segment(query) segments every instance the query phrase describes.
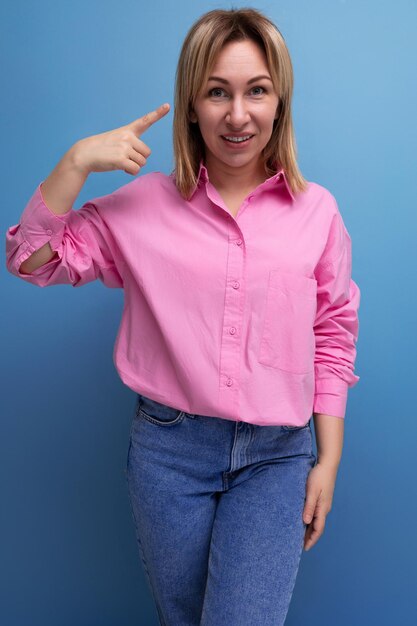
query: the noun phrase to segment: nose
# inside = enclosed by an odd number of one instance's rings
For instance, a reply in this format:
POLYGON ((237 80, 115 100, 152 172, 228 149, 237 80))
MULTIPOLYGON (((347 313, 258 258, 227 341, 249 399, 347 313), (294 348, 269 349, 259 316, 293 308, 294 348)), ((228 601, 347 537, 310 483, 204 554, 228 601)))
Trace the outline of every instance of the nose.
POLYGON ((236 97, 231 99, 229 105, 228 110, 226 116, 226 122, 236 130, 244 127, 246 123, 250 120, 250 116, 247 104, 243 97, 236 97))

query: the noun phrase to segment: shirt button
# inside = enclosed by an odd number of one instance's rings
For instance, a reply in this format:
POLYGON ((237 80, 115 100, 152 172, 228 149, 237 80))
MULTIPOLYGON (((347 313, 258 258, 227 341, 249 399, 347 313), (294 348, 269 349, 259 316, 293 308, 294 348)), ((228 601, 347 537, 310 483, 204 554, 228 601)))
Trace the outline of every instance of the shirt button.
POLYGON ((46 231, 48 235, 52 235, 52 230, 49 229, 46 231))
POLYGON ((234 334, 236 333, 236 329, 235 327, 231 327, 229 330, 229 333, 233 335, 234 334))
POLYGON ((240 285, 239 281, 234 281, 232 284, 232 285, 234 289, 238 289, 240 286, 240 285))
POLYGON ((232 379, 230 378, 228 378, 226 384, 228 384, 226 385, 230 387, 233 383, 232 379))
POLYGON ((242 245, 242 239, 238 239, 236 242, 238 246, 242 245))

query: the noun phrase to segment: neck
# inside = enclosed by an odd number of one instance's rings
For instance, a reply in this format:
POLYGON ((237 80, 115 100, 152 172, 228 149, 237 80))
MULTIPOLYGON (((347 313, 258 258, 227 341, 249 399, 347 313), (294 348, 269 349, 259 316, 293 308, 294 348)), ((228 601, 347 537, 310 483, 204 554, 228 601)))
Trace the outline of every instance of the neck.
POLYGON ((210 181, 217 190, 221 190, 228 193, 240 193, 243 191, 253 189, 266 180, 267 176, 264 168, 262 162, 260 162, 254 166, 251 162, 241 168, 230 167, 225 164, 216 164, 214 168, 209 157, 205 163, 210 181))

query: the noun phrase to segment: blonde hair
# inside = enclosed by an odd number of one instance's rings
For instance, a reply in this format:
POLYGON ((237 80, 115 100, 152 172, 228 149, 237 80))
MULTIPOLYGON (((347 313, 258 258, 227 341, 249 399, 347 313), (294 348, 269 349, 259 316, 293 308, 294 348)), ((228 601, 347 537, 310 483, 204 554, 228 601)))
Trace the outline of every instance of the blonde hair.
POLYGON ((206 83, 217 55, 226 43, 248 39, 258 44, 265 53, 274 87, 279 97, 278 116, 274 123, 271 137, 262 154, 266 174, 269 178, 282 166, 293 194, 307 189, 307 182, 299 170, 296 159, 297 152, 291 112, 291 104, 293 88, 293 71, 290 56, 283 37, 273 22, 259 11, 251 8, 241 8, 228 10, 216 9, 203 14, 191 27, 186 36, 181 49, 176 72, 173 127, 174 177, 177 188, 184 198, 189 199, 196 185, 200 161, 204 156, 204 142, 197 124, 191 122, 190 117, 197 96, 206 83))

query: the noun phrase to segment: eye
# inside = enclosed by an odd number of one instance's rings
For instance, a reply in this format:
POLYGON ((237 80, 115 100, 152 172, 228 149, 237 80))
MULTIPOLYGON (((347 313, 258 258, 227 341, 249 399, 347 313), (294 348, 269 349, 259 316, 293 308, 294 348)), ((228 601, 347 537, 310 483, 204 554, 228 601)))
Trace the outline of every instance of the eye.
POLYGON ((225 91, 221 88, 217 87, 215 88, 214 88, 209 91, 209 95, 212 96, 216 97, 221 96, 221 95, 222 94, 217 92, 221 92, 225 91))
POLYGON ((263 91, 264 92, 266 93, 266 89, 265 88, 260 86, 257 86, 252 88, 252 91, 257 90, 261 90, 262 93, 258 93, 260 92, 253 94, 256 95, 262 95, 263 91))

